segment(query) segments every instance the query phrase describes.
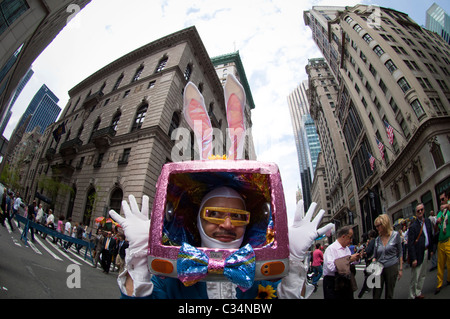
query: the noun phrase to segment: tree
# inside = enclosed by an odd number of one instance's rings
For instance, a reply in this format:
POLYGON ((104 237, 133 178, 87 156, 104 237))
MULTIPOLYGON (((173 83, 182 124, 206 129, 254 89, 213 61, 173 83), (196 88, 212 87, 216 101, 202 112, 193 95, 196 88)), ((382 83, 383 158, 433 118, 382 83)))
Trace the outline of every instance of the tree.
MULTIPOLYGON (((69 186, 55 178, 46 176, 47 175, 43 175, 39 177, 38 185, 39 189, 43 189, 48 197, 50 198, 52 202, 50 206, 54 210, 55 202, 58 196, 58 195, 65 196, 69 192, 73 193, 74 192, 73 188, 69 186)), ((62 207, 59 208, 62 209, 62 207)))

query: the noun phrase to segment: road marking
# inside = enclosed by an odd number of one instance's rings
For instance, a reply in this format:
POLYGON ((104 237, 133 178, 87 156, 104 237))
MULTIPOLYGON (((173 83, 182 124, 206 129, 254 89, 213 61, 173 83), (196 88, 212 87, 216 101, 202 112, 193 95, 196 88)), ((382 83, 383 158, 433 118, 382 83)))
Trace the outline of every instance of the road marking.
POLYGON ((36 240, 50 255, 54 258, 58 260, 62 261, 62 259, 54 253, 48 248, 44 244, 39 238, 36 238, 36 240))

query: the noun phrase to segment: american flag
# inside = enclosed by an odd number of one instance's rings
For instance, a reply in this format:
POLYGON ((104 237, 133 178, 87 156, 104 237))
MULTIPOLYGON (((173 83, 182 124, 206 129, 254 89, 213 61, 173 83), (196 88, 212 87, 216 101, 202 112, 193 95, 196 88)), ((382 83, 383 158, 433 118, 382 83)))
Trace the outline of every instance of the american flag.
POLYGON ((383 160, 385 156, 384 153, 384 144, 382 143, 377 139, 376 139, 378 147, 379 150, 382 158, 383 160))
POLYGON ((369 157, 370 166, 372 171, 374 171, 375 159, 372 155, 373 154, 368 153, 369 157))
POLYGON ((389 141, 389 142, 392 146, 394 142, 394 136, 393 127, 391 126, 390 125, 387 121, 384 121, 384 122, 386 129, 387 134, 389 141))

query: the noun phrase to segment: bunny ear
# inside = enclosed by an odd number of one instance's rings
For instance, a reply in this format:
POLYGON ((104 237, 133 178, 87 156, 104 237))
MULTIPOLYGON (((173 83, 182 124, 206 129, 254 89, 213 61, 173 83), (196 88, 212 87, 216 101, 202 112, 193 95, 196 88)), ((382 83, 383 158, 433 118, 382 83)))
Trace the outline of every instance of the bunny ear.
POLYGON ((195 85, 191 81, 185 86, 183 101, 184 99, 184 107, 183 112, 187 122, 194 132, 199 148, 200 160, 208 159, 212 152, 212 126, 205 105, 203 97, 195 85))
POLYGON ((244 113, 246 97, 244 89, 237 79, 232 74, 228 74, 224 90, 224 94, 226 105, 226 109, 230 140, 231 140, 231 146, 228 152, 228 158, 233 159, 243 159, 243 150, 245 142, 245 130, 244 113))

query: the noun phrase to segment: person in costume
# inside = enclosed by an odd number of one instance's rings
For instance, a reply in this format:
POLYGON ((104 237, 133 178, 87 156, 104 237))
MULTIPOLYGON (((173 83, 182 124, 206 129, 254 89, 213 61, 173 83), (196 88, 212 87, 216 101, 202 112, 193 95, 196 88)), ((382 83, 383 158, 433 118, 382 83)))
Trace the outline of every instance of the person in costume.
MULTIPOLYGON (((129 243, 126 255, 126 268, 117 278, 122 297, 165 299, 181 298, 186 299, 204 299, 235 298, 242 299, 265 298, 306 298, 313 292, 313 286, 302 293, 306 281, 307 267, 307 251, 317 238, 329 232, 335 225, 329 224, 317 229, 325 212, 321 209, 316 217, 312 218, 317 205, 313 203, 304 216, 303 200, 298 203, 293 223, 289 228, 289 270, 284 278, 274 281, 254 280, 255 268, 255 254, 250 244, 244 241, 245 234, 249 231, 249 222, 256 213, 247 210, 247 204, 241 193, 229 186, 218 186, 208 191, 203 197, 196 218, 196 224, 201 242, 200 247, 215 249, 232 249, 237 251, 225 261, 216 262, 204 261, 198 253, 198 249, 186 243, 181 245, 177 261, 178 278, 157 276, 151 273, 148 265, 150 225, 149 214, 149 198, 144 194, 141 209, 133 195, 129 195, 128 201, 122 201, 122 207, 125 217, 112 210, 108 213, 123 229, 129 243), (208 272, 225 274, 222 281, 202 281, 203 275, 198 273, 196 267, 191 267, 194 261, 206 262, 208 272), (224 265, 229 262, 238 265, 231 271, 223 270, 224 265)), ((203 98, 194 85, 190 81, 184 90, 185 117, 197 137, 198 145, 202 145, 201 159, 205 160, 211 153, 211 125, 205 109, 203 98), (199 122, 203 125, 193 125, 199 122)), ((240 158, 243 150, 241 141, 245 128, 243 121, 243 108, 245 100, 245 94, 241 84, 230 74, 224 89, 227 106, 227 118, 229 126, 237 137, 229 152, 229 156, 232 160, 240 158)))

